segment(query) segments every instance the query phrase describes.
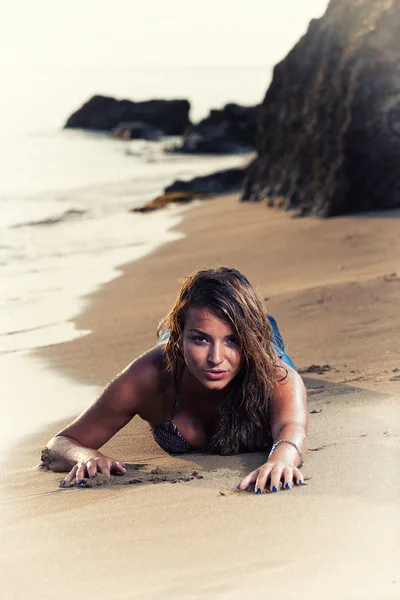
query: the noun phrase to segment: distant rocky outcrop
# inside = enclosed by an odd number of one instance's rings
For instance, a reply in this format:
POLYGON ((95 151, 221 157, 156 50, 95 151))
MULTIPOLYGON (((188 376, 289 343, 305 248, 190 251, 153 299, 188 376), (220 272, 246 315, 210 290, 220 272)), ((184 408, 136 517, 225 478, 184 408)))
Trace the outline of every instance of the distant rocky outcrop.
MULTIPOLYGON (((128 123, 128 127, 122 127, 122 131, 127 129, 136 130, 136 134, 142 128, 153 128, 151 135, 156 131, 165 135, 183 135, 190 123, 189 119, 190 103, 186 100, 152 100, 141 102, 133 102, 129 100, 118 100, 114 98, 96 95, 87 102, 77 111, 70 116, 65 124, 65 128, 78 128, 102 131, 110 131, 128 123)), ((146 135, 149 134, 150 129, 146 129, 146 135)))
POLYGON ((144 213, 153 211, 163 207, 170 203, 186 203, 196 199, 204 199, 218 194, 238 192, 241 191, 247 170, 247 167, 219 171, 209 175, 196 177, 189 181, 177 180, 165 189, 162 195, 149 202, 145 206, 132 208, 129 212, 135 212, 144 213))
POLYGON ((324 17, 311 21, 308 31, 283 61, 275 67, 272 81, 260 110, 257 144, 258 157, 250 167, 242 200, 265 201, 272 204, 281 197, 284 208, 299 208, 301 213, 311 213, 328 216, 371 210, 400 207, 400 0, 331 0, 324 17))
POLYGON ((242 106, 232 103, 219 110, 215 109, 211 110, 209 116, 198 123, 188 127, 181 143, 176 145, 172 150, 179 153, 202 154, 227 154, 254 151, 255 143, 258 106, 242 106))
POLYGON ((153 100, 141 102, 135 102, 97 95, 93 97, 68 118, 64 128, 77 128, 108 132, 114 137, 122 140, 141 139, 155 141, 166 135, 183 136, 183 141, 166 150, 171 152, 195 154, 228 154, 254 151, 258 106, 248 107, 235 104, 227 104, 224 108, 211 110, 209 116, 196 124, 192 124, 189 119, 190 103, 186 100, 153 100))

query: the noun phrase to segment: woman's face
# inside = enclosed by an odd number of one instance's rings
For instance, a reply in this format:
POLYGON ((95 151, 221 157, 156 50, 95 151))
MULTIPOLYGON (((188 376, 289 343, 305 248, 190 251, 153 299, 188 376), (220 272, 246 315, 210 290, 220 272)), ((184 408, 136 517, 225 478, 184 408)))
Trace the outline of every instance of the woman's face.
POLYGON ((183 349, 186 366, 193 376, 205 387, 211 390, 220 390, 230 383, 238 373, 242 364, 239 342, 230 324, 223 320, 207 309, 194 308, 189 310, 183 332, 183 349))

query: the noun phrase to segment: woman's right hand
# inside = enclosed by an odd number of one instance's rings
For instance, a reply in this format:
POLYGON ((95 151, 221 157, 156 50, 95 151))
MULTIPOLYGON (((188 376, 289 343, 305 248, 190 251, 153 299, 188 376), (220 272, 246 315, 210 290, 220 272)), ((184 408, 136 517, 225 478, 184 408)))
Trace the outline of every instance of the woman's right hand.
POLYGON ((85 456, 73 467, 64 480, 64 484, 67 484, 76 479, 77 482, 87 477, 92 479, 97 473, 101 473, 105 475, 110 479, 111 473, 124 474, 127 472, 126 466, 122 463, 97 451, 93 451, 87 456, 85 456))

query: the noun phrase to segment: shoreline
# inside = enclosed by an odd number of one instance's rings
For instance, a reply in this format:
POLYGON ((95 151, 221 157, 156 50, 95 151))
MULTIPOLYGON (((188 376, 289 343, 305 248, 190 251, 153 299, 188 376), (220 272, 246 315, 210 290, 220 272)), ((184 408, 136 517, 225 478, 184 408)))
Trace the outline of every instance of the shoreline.
MULTIPOLYGON (((81 272, 62 294, 57 295, 56 303, 51 295, 40 301, 47 307, 44 318, 49 320, 49 313, 53 317, 50 324, 36 323, 37 307, 28 305, 22 324, 30 321, 36 325, 32 327, 21 327, 16 330, 2 334, 3 345, 0 357, 0 367, 2 374, 2 398, 3 432, 0 442, 0 449, 3 455, 3 465, 14 446, 32 432, 51 427, 52 422, 73 417, 84 409, 90 402, 87 398, 95 398, 101 389, 98 384, 82 387, 75 381, 54 369, 40 353, 42 348, 52 349, 59 345, 91 334, 90 330, 76 327, 76 320, 87 307, 88 299, 121 274, 121 265, 132 263, 156 252, 166 243, 176 241, 185 235, 180 230, 183 216, 191 206, 173 206, 167 208, 163 214, 152 215, 142 227, 153 232, 153 237, 147 235, 147 240, 118 249, 113 248, 99 269, 100 257, 94 261, 90 254, 76 265, 81 272), (19 381, 16 394, 16 373, 23 373, 27 376, 19 381), (51 399, 53 390, 57 390, 57 405, 51 399), (32 380, 36 381, 33 395, 29 385, 32 380), (88 269, 87 277, 83 278, 82 269, 88 269), (16 401, 9 402, 14 396, 16 401), (67 397, 72 394, 72 401, 67 397)), ((52 288, 52 276, 45 273, 40 280, 41 289, 52 288)), ((125 214, 125 222, 130 219, 125 214)))
POLYGON ((241 598, 265 586, 283 598, 320 598, 322 588, 326 598, 396 598, 398 593, 396 528, 400 523, 400 487, 391 467, 398 439, 400 352, 398 345, 400 284, 399 267, 395 257, 400 255, 400 216, 361 215, 322 221, 314 218, 292 219, 290 215, 255 204, 238 203, 236 195, 203 202, 186 213, 179 227, 187 236, 121 268, 122 274, 88 297, 84 310, 75 320, 76 326, 93 333, 72 341, 41 349, 34 353, 59 373, 85 385, 102 385, 156 341, 156 325, 173 303, 180 279, 198 267, 228 264, 242 270, 267 301, 268 311, 276 317, 290 354, 305 379, 309 394, 310 444, 304 475, 313 478, 301 489, 260 496, 233 491, 240 477, 263 462, 261 454, 224 457, 195 454, 181 457, 167 456, 152 440, 146 423, 136 418, 104 446, 104 451, 133 465, 139 461, 166 471, 200 472, 204 478, 186 483, 123 486, 125 476, 105 488, 58 490, 59 474, 35 470, 41 447, 56 428, 27 437, 16 449, 4 483, 3 540, 4 587, 12 598, 67 598, 71 593, 71 571, 82 595, 89 598, 188 599, 241 598), (96 563, 96 574, 80 569, 88 558, 96 563), (321 375, 309 368, 314 364, 329 366, 321 375))

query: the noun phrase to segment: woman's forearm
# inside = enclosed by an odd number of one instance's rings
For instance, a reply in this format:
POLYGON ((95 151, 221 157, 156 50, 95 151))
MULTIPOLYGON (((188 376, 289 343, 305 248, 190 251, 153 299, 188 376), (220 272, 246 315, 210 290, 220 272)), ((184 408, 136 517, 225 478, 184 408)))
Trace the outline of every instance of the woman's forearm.
POLYGON ((307 447, 307 428, 302 424, 287 424, 275 429, 276 432, 274 438, 274 443, 278 440, 287 439, 292 441, 298 445, 301 449, 306 451, 307 447))
POLYGON ((298 373, 292 369, 289 369, 287 378, 276 386, 271 398, 270 407, 270 418, 271 430, 274 444, 280 440, 288 440, 295 445, 283 442, 276 446, 271 459, 284 462, 285 463, 289 462, 297 467, 302 463, 300 453, 304 455, 307 449, 308 418, 306 389, 303 381, 298 373))
POLYGON ((60 435, 54 437, 48 442, 47 446, 43 449, 41 457, 42 463, 55 472, 68 471, 75 465, 90 454, 92 455, 101 456, 101 454, 96 450, 84 447, 78 442, 69 437, 60 435))

